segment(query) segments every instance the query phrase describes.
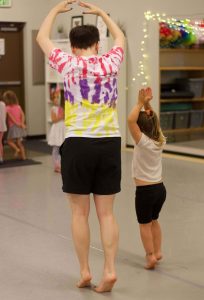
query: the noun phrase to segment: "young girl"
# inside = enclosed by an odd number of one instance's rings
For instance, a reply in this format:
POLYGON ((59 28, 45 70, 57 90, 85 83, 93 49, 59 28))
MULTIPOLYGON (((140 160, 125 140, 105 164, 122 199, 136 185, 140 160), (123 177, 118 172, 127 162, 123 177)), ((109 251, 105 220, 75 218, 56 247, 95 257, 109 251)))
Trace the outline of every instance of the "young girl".
POLYGON ((7 129, 6 122, 6 107, 4 102, 3 101, 2 95, 0 95, 0 164, 4 163, 3 162, 3 139, 4 131, 5 133, 7 129))
POLYGON ((24 113, 19 104, 18 99, 16 95, 13 91, 8 91, 3 94, 4 103, 5 102, 6 103, 6 107, 8 119, 8 129, 7 142, 10 147, 15 151, 14 156, 15 157, 19 157, 23 160, 27 159, 26 158, 25 151, 22 141, 22 138, 26 136, 26 134, 25 127, 26 129, 25 121, 25 117, 24 113))
POLYGON ((48 140, 48 144, 53 147, 52 152, 52 154, 54 166, 54 171, 60 173, 61 171, 61 166, 60 168, 61 160, 59 152, 59 149, 62 144, 64 140, 64 112, 62 107, 60 106, 59 101, 60 101, 59 96, 59 94, 56 90, 52 95, 53 106, 51 110, 51 116, 52 124, 49 135, 48 140))
POLYGON ((152 98, 152 92, 150 88, 140 90, 137 103, 130 113, 128 119, 128 126, 135 143, 132 167, 132 173, 136 186, 135 206, 137 218, 139 223, 141 239, 146 253, 146 269, 153 269, 158 261, 162 258, 161 245, 161 229, 158 220, 160 211, 166 198, 166 190, 162 180, 162 150, 165 143, 165 139, 162 133, 157 115, 152 109, 149 102, 152 98), (144 106, 145 111, 141 111, 144 106))

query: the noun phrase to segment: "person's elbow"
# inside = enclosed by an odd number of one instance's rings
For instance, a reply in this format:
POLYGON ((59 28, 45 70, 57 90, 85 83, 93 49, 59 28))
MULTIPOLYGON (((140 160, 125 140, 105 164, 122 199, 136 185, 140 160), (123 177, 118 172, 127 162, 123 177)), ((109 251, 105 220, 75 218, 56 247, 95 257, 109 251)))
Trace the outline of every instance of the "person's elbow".
POLYGON ((40 30, 39 31, 36 38, 37 43, 42 47, 42 44, 46 41, 46 37, 42 34, 40 30))
POLYGON ((42 38, 40 33, 39 31, 36 38, 36 41, 40 46, 42 38))
POLYGON ((115 39, 114 43, 115 45, 120 47, 124 49, 125 47, 125 35, 121 32, 115 39))
POLYGON ((134 123, 135 121, 131 115, 129 115, 127 119, 127 121, 128 125, 134 123))

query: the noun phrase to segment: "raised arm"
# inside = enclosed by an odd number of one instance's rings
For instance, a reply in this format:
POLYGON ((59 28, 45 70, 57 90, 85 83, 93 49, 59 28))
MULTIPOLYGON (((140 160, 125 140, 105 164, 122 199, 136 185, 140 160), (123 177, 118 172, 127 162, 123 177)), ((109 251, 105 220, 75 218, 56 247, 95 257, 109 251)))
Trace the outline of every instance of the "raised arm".
POLYGON ((109 17, 107 13, 100 8, 94 5, 85 2, 79 1, 79 5, 82 7, 86 8, 87 10, 82 13, 87 14, 92 14, 100 16, 103 20, 107 26, 107 27, 111 34, 114 40, 114 45, 117 46, 124 48, 125 41, 125 37, 123 33, 116 23, 109 17))
POLYGON ((148 107, 149 103, 152 98, 152 90, 149 88, 145 89, 141 89, 139 92, 138 96, 137 103, 133 108, 130 113, 128 117, 128 126, 131 134, 137 145, 138 142, 139 144, 140 138, 141 140, 142 133, 137 123, 139 115, 140 112, 143 107, 148 107))
POLYGON ((77 1, 75 0, 65 0, 56 5, 55 7, 51 9, 47 16, 44 20, 41 26, 36 39, 39 45, 45 54, 48 58, 53 48, 55 47, 53 43, 50 38, 50 34, 52 29, 52 27, 57 15, 60 13, 68 12, 69 11, 73 9, 69 5, 77 1))

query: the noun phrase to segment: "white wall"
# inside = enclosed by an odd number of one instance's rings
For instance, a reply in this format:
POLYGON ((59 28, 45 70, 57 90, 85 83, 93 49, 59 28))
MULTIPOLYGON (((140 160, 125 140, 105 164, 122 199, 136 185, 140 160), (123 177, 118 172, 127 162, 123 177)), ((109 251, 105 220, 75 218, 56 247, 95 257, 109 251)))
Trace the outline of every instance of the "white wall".
POLYGON ((33 86, 32 81, 32 40, 31 31, 34 29, 38 29, 40 23, 42 19, 47 12, 49 5, 48 5, 50 1, 43 1, 37 0, 33 1, 29 0, 14 0, 11 8, 0 8, 0 21, 22 22, 26 23, 24 30, 24 53, 25 57, 24 61, 25 65, 24 67, 25 81, 25 101, 26 115, 28 130, 28 135, 39 135, 45 133, 44 93, 44 86, 33 86))
MULTIPOLYGON (((169 1, 155 0, 145 0, 141 1, 131 0, 94 0, 93 3, 101 6, 111 15, 114 20, 119 21, 125 26, 126 30, 128 47, 127 51, 128 57, 128 66, 127 79, 128 85, 127 110, 129 111, 134 104, 136 97, 136 93, 141 83, 137 78, 139 60, 141 59, 140 44, 143 37, 143 32, 144 12, 150 10, 153 12, 164 12, 171 16, 182 16, 182 17, 201 14, 204 15, 204 8, 202 0, 195 0, 192 2, 185 2, 173 0, 169 1), (132 81, 132 77, 136 77, 137 81, 132 81)), ((25 69, 26 103, 26 111, 28 122, 29 135, 41 134, 45 133, 44 91, 43 86, 32 86, 32 74, 31 29, 38 29, 44 17, 50 8, 59 1, 53 0, 13 0, 13 7, 9 9, 0 9, 0 21, 17 21, 26 22, 25 33, 25 44, 24 48, 25 54, 25 69)), ((153 89, 155 96, 155 101, 158 101, 158 56, 156 52, 158 43, 157 32, 157 27, 153 24, 151 28, 150 55, 150 73, 152 76, 153 89)), ((78 8, 68 13, 57 17, 52 38, 56 38, 56 28, 58 24, 63 24, 67 29, 67 33, 70 29, 71 21, 71 16, 81 14, 81 10, 78 8)), ((85 22, 89 22, 95 23, 95 16, 84 15, 85 22)), ((127 142, 132 143, 129 135, 127 142)))

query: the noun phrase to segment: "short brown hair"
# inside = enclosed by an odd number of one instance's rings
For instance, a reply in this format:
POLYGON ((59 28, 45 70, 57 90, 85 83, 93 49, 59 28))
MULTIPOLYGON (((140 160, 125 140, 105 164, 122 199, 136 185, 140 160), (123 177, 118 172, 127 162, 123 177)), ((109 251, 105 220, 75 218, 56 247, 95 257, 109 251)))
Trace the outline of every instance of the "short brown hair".
POLYGON ((77 26, 71 29, 70 34, 69 32, 69 37, 71 45, 71 47, 81 49, 86 49, 90 47, 99 42, 100 38, 99 35, 99 31, 97 27, 93 25, 80 25, 82 26, 77 26))
POLYGON ((9 90, 10 91, 6 91, 3 95, 3 98, 4 102, 8 105, 19 104, 19 103, 18 99, 16 95, 13 91, 9 90))

